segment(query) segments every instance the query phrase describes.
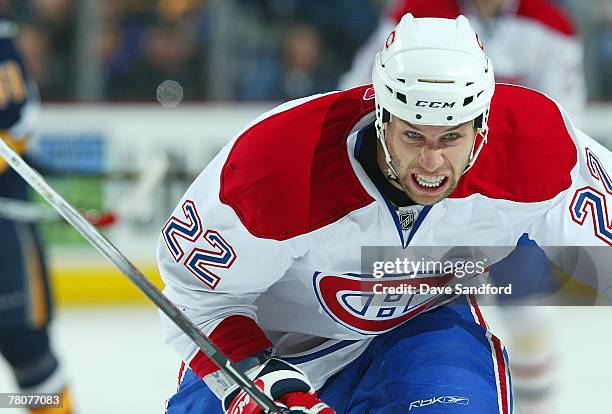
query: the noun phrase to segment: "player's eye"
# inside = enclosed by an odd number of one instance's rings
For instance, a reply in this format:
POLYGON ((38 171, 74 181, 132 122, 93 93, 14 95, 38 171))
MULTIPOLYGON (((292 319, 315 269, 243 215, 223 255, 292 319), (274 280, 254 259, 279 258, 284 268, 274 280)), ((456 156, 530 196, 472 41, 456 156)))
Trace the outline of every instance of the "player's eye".
POLYGON ((461 136, 460 134, 453 132, 445 135, 444 138, 447 142, 451 142, 456 140, 460 138, 461 136))
POLYGON ((408 131, 404 132, 404 134, 406 137, 412 140, 416 140, 421 138, 422 136, 422 135, 414 131, 408 131))

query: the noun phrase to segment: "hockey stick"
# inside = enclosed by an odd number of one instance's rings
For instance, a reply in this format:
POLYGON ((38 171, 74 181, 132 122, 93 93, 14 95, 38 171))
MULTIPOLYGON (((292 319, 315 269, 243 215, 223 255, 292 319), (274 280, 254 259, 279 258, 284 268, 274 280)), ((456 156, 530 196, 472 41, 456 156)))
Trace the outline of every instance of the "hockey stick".
MULTIPOLYGON (((163 182, 169 171, 169 162, 165 154, 155 153, 151 157, 142 173, 137 176, 137 182, 120 204, 112 206, 110 210, 101 211, 94 209, 87 209, 79 208, 78 210, 90 223, 99 228, 111 227, 119 221, 144 222, 151 219, 153 212, 151 206, 153 202, 148 202, 163 182), (143 205, 147 211, 143 214, 143 205)), ((51 207, 31 201, 0 197, 0 219, 7 219, 13 221, 30 223, 59 221, 64 220, 62 216, 51 207)), ((50 175, 54 173, 49 171, 50 175)))
POLYGON ((54 210, 29 201, 0 197, 0 218, 14 221, 25 222, 30 222, 53 221, 59 219, 61 216, 54 210))
POLYGON ((114 209, 122 220, 128 220, 142 223, 152 219, 154 212, 153 207, 154 203, 150 201, 167 176, 170 168, 170 161, 165 153, 155 152, 148 157, 146 165, 142 170, 141 174, 137 177, 137 181, 123 201, 115 206, 114 209))
POLYGON ((109 241, 103 236, 63 198, 47 184, 45 180, 0 138, 0 154, 17 173, 76 229, 126 276, 196 344, 220 369, 225 374, 237 384, 262 407, 265 413, 272 413, 281 414, 286 411, 280 408, 242 372, 199 330, 197 326, 182 313, 175 304, 160 291, 109 241))
MULTIPOLYGON (((62 216, 57 211, 34 202, 30 201, 0 197, 0 218, 21 222, 45 222, 62 220, 62 216)), ((115 213, 111 212, 101 212, 94 210, 87 210, 81 209, 80 212, 91 224, 97 227, 109 227, 116 223, 117 217, 115 213)))

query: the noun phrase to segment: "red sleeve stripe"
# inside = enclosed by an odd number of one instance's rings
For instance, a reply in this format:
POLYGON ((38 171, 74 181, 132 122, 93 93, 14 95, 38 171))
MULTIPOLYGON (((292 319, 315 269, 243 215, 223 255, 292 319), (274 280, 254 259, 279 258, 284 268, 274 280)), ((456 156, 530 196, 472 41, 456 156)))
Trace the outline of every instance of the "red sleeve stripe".
POLYGON ((532 19, 539 22, 550 29, 567 36, 574 36, 576 33, 573 22, 564 9, 547 0, 522 0, 517 11, 517 15, 523 17, 532 19))
POLYGON ((498 392, 498 400, 499 414, 509 414, 510 410, 510 399, 511 401, 509 371, 504 354, 503 347, 499 338, 492 334, 489 329, 485 319, 477 303, 475 296, 469 294, 468 301, 471 312, 475 320, 481 327, 485 329, 487 338, 491 347, 493 366, 498 392))
MULTIPOLYGON (((564 9, 547 0, 519 0, 517 16, 535 20, 552 30, 568 36, 574 36, 576 33, 573 22, 570 17, 564 9)), ((457 0, 395 0, 386 12, 387 18, 393 21, 397 24, 406 13, 412 13, 414 17, 418 18, 427 17, 435 17, 455 19, 458 16, 465 13, 461 11, 457 0)))
MULTIPOLYGON (((251 318, 244 316, 232 316, 223 320, 213 331, 208 337, 233 363, 261 352, 272 345, 256 322, 251 318)), ((190 368, 201 378, 218 370, 216 364, 209 359, 200 349, 189 363, 190 368)))
POLYGON ((181 363, 178 375, 177 388, 177 393, 184 378, 186 371, 186 365, 184 361, 181 361, 181 363))
POLYGON ((406 13, 410 13, 416 18, 431 17, 435 17, 455 19, 457 17, 461 14, 458 4, 456 0, 396 0, 387 11, 387 17, 392 20, 397 24, 406 13))
POLYGON ((447 19, 455 19, 462 13, 456 0, 429 0, 425 1, 421 0, 396 0, 387 11, 387 17, 392 20, 397 24, 406 13, 412 13, 413 16, 418 18, 423 17, 443 17, 447 19))

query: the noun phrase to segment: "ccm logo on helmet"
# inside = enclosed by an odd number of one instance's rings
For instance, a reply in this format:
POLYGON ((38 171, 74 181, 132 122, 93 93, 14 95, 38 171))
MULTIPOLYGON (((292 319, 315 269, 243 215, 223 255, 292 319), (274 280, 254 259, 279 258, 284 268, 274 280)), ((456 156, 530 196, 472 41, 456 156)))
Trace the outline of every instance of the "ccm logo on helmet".
POLYGON ((453 108, 455 104, 455 102, 447 103, 449 102, 429 101, 425 101, 419 100, 416 102, 416 106, 420 107, 441 108, 453 108))

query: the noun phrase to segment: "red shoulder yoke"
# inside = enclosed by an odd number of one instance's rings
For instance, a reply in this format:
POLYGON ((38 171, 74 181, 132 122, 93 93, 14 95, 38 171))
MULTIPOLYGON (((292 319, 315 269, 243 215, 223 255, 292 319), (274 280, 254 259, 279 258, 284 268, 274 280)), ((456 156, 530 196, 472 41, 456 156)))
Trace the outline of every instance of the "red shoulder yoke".
POLYGON ((577 149, 568 131, 558 106, 544 94, 522 87, 497 84, 492 102, 489 124, 490 130, 488 140, 474 165, 461 179, 451 198, 462 198, 477 193, 493 198, 522 202, 538 202, 550 199, 571 186, 570 172, 577 162, 577 149))
POLYGON ((232 208, 250 233, 258 237, 283 240, 307 233, 334 222, 349 213, 374 201, 360 183, 351 165, 347 149, 347 136, 358 121, 374 109, 373 89, 369 86, 363 86, 346 91, 324 95, 269 117, 252 126, 237 139, 222 169, 221 177, 220 200, 232 208))

